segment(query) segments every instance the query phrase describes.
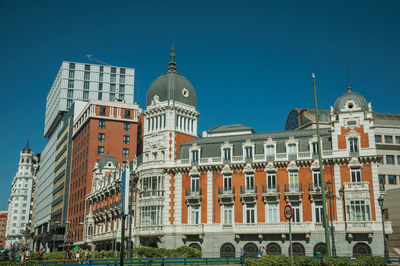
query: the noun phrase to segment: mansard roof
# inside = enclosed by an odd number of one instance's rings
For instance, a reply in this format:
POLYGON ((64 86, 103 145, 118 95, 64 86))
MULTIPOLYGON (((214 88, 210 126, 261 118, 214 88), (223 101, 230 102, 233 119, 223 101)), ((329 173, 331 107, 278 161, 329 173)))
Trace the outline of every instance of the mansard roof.
MULTIPOLYGON (((317 134, 316 129, 308 129, 306 130, 298 130, 258 133, 239 135, 233 135, 217 137, 199 137, 193 141, 182 143, 179 148, 179 159, 185 159, 189 158, 189 149, 193 144, 197 144, 201 149, 201 157, 205 158, 210 157, 217 157, 221 156, 221 145, 227 141, 233 145, 233 156, 238 156, 243 154, 242 144, 248 140, 249 140, 255 144, 255 149, 254 154, 264 154, 264 143, 270 138, 277 143, 276 150, 277 153, 282 153, 286 152, 286 141, 292 136, 299 144, 299 152, 305 152, 309 151, 309 139, 317 134)), ((331 139, 329 129, 323 128, 321 131, 321 135, 323 150, 331 150, 331 139)))

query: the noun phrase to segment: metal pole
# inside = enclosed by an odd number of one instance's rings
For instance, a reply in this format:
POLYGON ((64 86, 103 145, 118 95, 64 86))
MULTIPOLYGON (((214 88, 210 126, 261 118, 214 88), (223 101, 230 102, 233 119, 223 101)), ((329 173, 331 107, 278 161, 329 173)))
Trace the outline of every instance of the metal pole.
POLYGON ((385 231, 384 218, 384 211, 383 206, 381 206, 382 218, 382 226, 383 230, 384 246, 384 257, 389 257, 387 246, 386 237, 385 231))
POLYGON ((291 219, 289 219, 289 232, 290 248, 290 252, 291 262, 291 266, 293 266, 293 253, 292 238, 291 223, 291 219))
MULTIPOLYGON (((132 258, 132 240, 131 242, 132 236, 132 208, 133 190, 133 183, 132 186, 132 192, 130 189, 130 193, 129 198, 130 196, 129 205, 129 217, 128 234, 129 232, 128 241, 128 252, 127 252, 128 258, 132 258)), ((129 176, 128 178, 130 178, 129 176)))
POLYGON ((326 198, 325 191, 325 185, 323 173, 322 155, 321 144, 320 135, 319 122, 319 118, 317 102, 316 86, 315 77, 315 73, 312 74, 313 80, 314 93, 315 109, 316 116, 317 138, 317 143, 319 159, 320 174, 321 188, 322 195, 323 213, 323 224, 325 235, 325 240, 327 247, 327 256, 330 257, 331 255, 330 239, 329 232, 329 224, 327 214, 326 198))
POLYGON ((335 233, 333 222, 333 216, 332 203, 333 195, 331 191, 332 188, 330 188, 328 193, 330 208, 330 219, 331 227, 330 225, 332 240, 332 256, 336 257, 335 237, 334 235, 335 233))
MULTIPOLYGON (((124 256, 124 250, 125 234, 125 216, 124 214, 121 218, 122 226, 121 236, 121 240, 120 257, 120 266, 123 266, 124 262, 123 264, 124 256)), ((122 201, 122 198, 121 199, 122 201)))

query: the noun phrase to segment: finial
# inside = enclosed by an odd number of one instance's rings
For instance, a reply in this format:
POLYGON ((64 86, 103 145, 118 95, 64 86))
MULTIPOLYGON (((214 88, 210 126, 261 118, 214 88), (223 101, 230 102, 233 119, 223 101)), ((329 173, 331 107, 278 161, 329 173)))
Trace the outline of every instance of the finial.
POLYGON ((348 82, 348 86, 347 91, 349 92, 353 91, 352 90, 350 82, 350 76, 349 61, 349 57, 347 57, 347 66, 348 82))
POLYGON ((172 43, 172 46, 170 54, 170 59, 168 67, 168 72, 177 72, 177 69, 175 60, 175 56, 174 43, 172 43))
POLYGON ((27 142, 26 147, 29 147, 29 134, 27 134, 27 142))

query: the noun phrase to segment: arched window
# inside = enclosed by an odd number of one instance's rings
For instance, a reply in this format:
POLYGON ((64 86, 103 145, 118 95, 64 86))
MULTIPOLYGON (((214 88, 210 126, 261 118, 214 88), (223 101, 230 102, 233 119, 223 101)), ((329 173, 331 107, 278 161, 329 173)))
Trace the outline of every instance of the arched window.
POLYGON ((353 256, 357 257, 362 256, 371 256, 372 254, 371 249, 368 244, 362 243, 357 243, 353 248, 353 256))
POLYGON ((252 243, 248 243, 243 247, 244 251, 243 256, 246 257, 257 257, 258 255, 258 248, 256 244, 252 243))
MULTIPOLYGON (((292 244, 293 248, 293 255, 298 256, 305 256, 305 250, 304 246, 301 243, 295 242, 292 244)), ((290 256, 291 252, 290 247, 289 248, 288 253, 290 256)))
POLYGON ((195 248, 199 250, 199 251, 203 251, 202 250, 201 246, 197 243, 193 243, 189 244, 189 247, 195 248))
POLYGON ((282 252, 281 249, 280 245, 274 242, 271 243, 266 246, 266 249, 267 255, 281 255, 282 252))
POLYGON ((326 243, 320 242, 321 243, 317 243, 314 247, 313 252, 314 256, 325 256, 327 253, 327 248, 326 243))
POLYGON ((220 257, 236 257, 235 248, 233 244, 229 243, 225 243, 221 246, 220 251, 220 257))

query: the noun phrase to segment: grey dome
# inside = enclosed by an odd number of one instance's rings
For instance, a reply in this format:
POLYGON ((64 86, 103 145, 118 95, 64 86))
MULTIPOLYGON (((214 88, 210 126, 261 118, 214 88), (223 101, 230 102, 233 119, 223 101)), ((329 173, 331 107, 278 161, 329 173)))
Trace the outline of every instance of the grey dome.
POLYGON ((349 87, 347 92, 338 97, 335 102, 334 107, 334 112, 337 113, 345 107, 346 107, 346 103, 350 100, 352 100, 357 107, 361 107, 361 111, 367 111, 368 109, 368 104, 365 98, 365 97, 358 93, 351 90, 351 87, 349 87))
POLYGON ((180 102, 191 106, 196 107, 196 95, 195 90, 192 84, 181 74, 177 73, 176 62, 174 61, 175 53, 174 48, 172 48, 170 56, 171 58, 168 68, 168 72, 162 75, 155 80, 150 86, 147 92, 146 103, 147 107, 151 105, 153 100, 156 95, 158 96, 158 101, 162 102, 167 100, 180 102))
POLYGON ((105 167, 108 162, 112 162, 116 168, 118 165, 118 161, 112 156, 108 154, 107 154, 103 156, 98 160, 98 168, 101 169, 105 167))

